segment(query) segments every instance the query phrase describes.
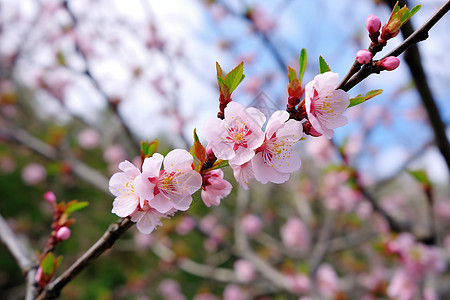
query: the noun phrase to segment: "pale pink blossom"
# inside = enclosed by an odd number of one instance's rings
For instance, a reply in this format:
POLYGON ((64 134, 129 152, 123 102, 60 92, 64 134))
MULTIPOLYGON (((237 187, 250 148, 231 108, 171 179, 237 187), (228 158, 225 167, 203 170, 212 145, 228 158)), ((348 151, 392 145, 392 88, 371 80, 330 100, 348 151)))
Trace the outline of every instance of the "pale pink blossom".
POLYGON ((196 295, 195 295, 193 299, 194 300, 219 300, 217 299, 219 298, 214 295, 210 293, 201 293, 196 295))
POLYGON ((228 196, 232 189, 232 185, 227 181, 223 179, 224 175, 223 171, 221 169, 217 169, 203 174, 203 181, 202 186, 201 197, 206 206, 209 207, 212 205, 216 206, 220 204, 220 200, 225 197, 228 196))
POLYGON ((180 218, 175 230, 176 230, 177 233, 181 235, 185 235, 192 231, 195 227, 195 221, 192 217, 186 216, 182 216, 184 217, 180 218))
POLYGON ((313 156, 315 162, 322 164, 328 164, 336 154, 336 151, 334 147, 327 138, 322 136, 320 137, 306 140, 306 150, 309 154, 313 156))
POLYGON ((348 94, 344 91, 336 88, 338 84, 338 73, 326 72, 317 76, 305 86, 305 106, 309 121, 314 129, 321 134, 330 139, 334 133, 333 129, 343 126, 348 122, 346 117, 341 114, 343 113, 350 103, 348 94))
POLYGON ((307 228, 305 224, 299 219, 295 217, 291 217, 281 229, 281 236, 283 244, 290 248, 303 251, 308 249, 310 244, 310 236, 307 228))
POLYGON ((250 237, 254 237, 260 233, 263 227, 263 225, 262 221, 260 217, 254 214, 248 214, 243 217, 242 222, 241 221, 243 231, 250 237))
POLYGON ((122 146, 115 144, 110 146, 108 146, 103 155, 104 160, 109 163, 117 163, 117 162, 125 160, 126 156, 127 156, 125 151, 122 146))
POLYGON ((70 229, 68 227, 64 226, 61 226, 56 233, 56 237, 57 239, 63 241, 61 240, 66 240, 70 237, 71 233, 70 229))
POLYGON ((236 275, 238 279, 244 282, 249 282, 255 279, 257 275, 256 270, 251 262, 248 261, 243 259, 238 259, 234 264, 234 268, 236 275))
POLYGON ((154 240, 154 238, 152 235, 140 234, 135 234, 133 237, 134 243, 138 251, 147 251, 152 244, 154 240))
POLYGON ((418 284, 409 273, 402 269, 398 269, 394 274, 387 288, 387 295, 392 298, 398 300, 411 300, 416 295, 417 289, 418 284))
POLYGON ((144 207, 144 201, 148 201, 149 205, 161 213, 166 213, 172 209, 182 210, 184 211, 188 209, 192 201, 191 195, 201 187, 202 183, 202 178, 200 174, 192 169, 193 158, 191 154, 185 150, 179 149, 175 149, 168 153, 165 159, 161 154, 156 153, 151 157, 147 157, 144 161, 142 168, 142 173, 136 177, 134 184, 137 193, 140 197, 140 206, 144 207), (163 163, 164 169, 160 170, 163 163))
POLYGON ((255 178, 253 167, 253 163, 251 159, 250 161, 240 165, 231 163, 229 164, 233 171, 233 174, 236 180, 240 185, 243 189, 248 190, 250 181, 255 178))
POLYGON ((287 278, 288 285, 291 291, 298 294, 307 292, 310 290, 311 284, 309 277, 304 274, 300 273, 295 273, 297 274, 288 275, 287 278))
POLYGON ((339 291, 339 279, 334 269, 331 265, 327 263, 322 263, 319 267, 317 271, 317 287, 321 294, 328 297, 332 297, 335 293, 339 291))
POLYGON ((182 294, 180 285, 175 280, 169 279, 164 279, 159 285, 158 289, 160 293, 164 298, 164 299, 173 300, 182 300, 186 299, 184 295, 182 294))
POLYGON ((218 222, 217 217, 212 214, 208 214, 200 220, 199 225, 200 229, 205 233, 209 233, 212 232, 212 231, 217 224, 218 222))
POLYGON ((109 182, 109 190, 116 198, 114 199, 112 212, 120 217, 126 217, 130 215, 137 210, 140 203, 140 197, 136 193, 134 185, 135 178, 141 173, 140 170, 128 161, 124 161, 119 164, 119 169, 123 172, 118 172, 112 175, 109 182))
POLYGON ((100 139, 100 136, 97 130, 91 128, 87 128, 79 133, 78 138, 78 142, 81 147, 87 150, 90 150, 95 148, 98 144, 100 139))
POLYGON ((47 173, 46 169, 42 165, 35 163, 31 163, 27 165, 26 165, 22 171, 22 178, 26 184, 31 185, 36 185, 46 179, 47 175, 47 173))
POLYGON ((239 286, 235 284, 228 284, 225 288, 223 294, 223 299, 226 300, 243 300, 245 299, 244 294, 239 286))
POLYGON ((276 183, 282 183, 288 180, 292 172, 296 171, 300 168, 301 164, 300 158, 297 152, 293 148, 294 144, 302 137, 303 133, 301 123, 293 119, 289 120, 289 113, 286 111, 276 111, 270 118, 266 127, 265 134, 265 139, 262 145, 256 150, 256 154, 252 160, 254 173, 257 180, 263 183, 271 182, 276 183))
POLYGON ((228 160, 234 164, 241 165, 250 160, 255 154, 254 150, 260 146, 265 138, 261 128, 265 121, 265 115, 256 108, 244 108, 241 104, 231 101, 225 109, 225 119, 223 120, 216 118, 208 120, 205 125, 205 136, 214 153, 218 159, 228 160))
POLYGON ((150 234, 156 227, 162 225, 161 218, 168 218, 173 215, 176 211, 176 209, 171 209, 165 213, 162 213, 151 207, 148 203, 148 201, 145 201, 145 204, 138 210, 131 215, 131 220, 136 223, 136 227, 141 233, 146 234, 150 234))
POLYGON ((268 17, 266 11, 262 8, 258 6, 257 5, 250 13, 250 18, 253 22, 254 27, 256 31, 266 34, 275 29, 276 28, 276 24, 275 20, 268 17))

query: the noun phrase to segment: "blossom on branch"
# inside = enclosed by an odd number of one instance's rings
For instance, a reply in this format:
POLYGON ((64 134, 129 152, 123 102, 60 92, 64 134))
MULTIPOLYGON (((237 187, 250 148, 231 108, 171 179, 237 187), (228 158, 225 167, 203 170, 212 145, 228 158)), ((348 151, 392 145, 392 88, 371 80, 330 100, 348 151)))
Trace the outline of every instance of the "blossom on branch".
POLYGON ((262 145, 256 151, 255 157, 252 159, 254 172, 256 180, 265 183, 269 182, 278 183, 286 182, 289 178, 291 173, 298 170, 301 165, 300 157, 296 151, 294 151, 293 146, 302 136, 303 132, 301 123, 293 119, 289 120, 289 112, 280 110, 274 113, 270 118, 267 125, 265 133, 265 139, 262 145))
POLYGON ((345 91, 335 88, 338 84, 338 73, 326 72, 317 76, 305 86, 305 103, 308 119, 314 130, 330 139, 334 133, 333 129, 346 125, 348 121, 346 117, 342 115, 344 111, 350 104, 349 96, 345 91))
POLYGON ((230 193, 232 189, 232 185, 227 181, 223 179, 224 175, 223 171, 219 169, 213 170, 204 174, 203 177, 202 189, 201 193, 201 197, 206 206, 209 207, 212 205, 216 206, 220 204, 220 200, 225 197, 230 193))
POLYGON ((253 158, 255 154, 254 150, 260 146, 265 138, 261 128, 265 121, 265 117, 262 112, 255 108, 245 108, 241 105, 235 102, 230 102, 225 109, 225 116, 224 120, 216 118, 207 121, 205 125, 205 136, 214 153, 218 159, 228 160, 234 164, 241 165, 253 158))

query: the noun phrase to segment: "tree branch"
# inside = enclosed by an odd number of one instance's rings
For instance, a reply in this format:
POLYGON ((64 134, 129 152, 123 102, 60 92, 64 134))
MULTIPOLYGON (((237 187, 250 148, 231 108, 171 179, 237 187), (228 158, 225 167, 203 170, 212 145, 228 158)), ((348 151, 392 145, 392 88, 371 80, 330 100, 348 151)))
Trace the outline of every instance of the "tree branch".
POLYGON ((62 274, 57 278, 51 282, 50 282, 37 299, 42 300, 55 299, 59 296, 62 289, 76 276, 85 268, 107 250, 113 246, 116 240, 122 236, 134 223, 128 218, 122 218, 110 225, 108 229, 98 241, 90 248, 74 263, 62 274))

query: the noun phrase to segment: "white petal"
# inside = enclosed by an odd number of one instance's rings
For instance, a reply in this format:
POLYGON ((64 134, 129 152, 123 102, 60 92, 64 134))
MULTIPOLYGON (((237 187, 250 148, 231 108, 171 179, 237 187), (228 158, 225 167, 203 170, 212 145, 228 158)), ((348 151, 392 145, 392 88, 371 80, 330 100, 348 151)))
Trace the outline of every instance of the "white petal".
POLYGON ((193 158, 191 154, 187 151, 182 149, 176 149, 171 151, 166 155, 166 156, 164 160, 164 170, 169 171, 167 172, 180 171, 184 171, 190 169, 192 169, 191 166, 193 162, 193 158))
POLYGON ((148 201, 149 205, 161 213, 166 213, 172 209, 174 207, 172 202, 170 200, 160 193, 156 195, 155 195, 153 199, 148 201))
POLYGON ((159 174, 164 157, 160 154, 158 153, 154 153, 152 157, 148 157, 144 160, 142 168, 143 172, 146 172, 148 175, 148 177, 159 177, 159 174))
POLYGON ((134 177, 135 177, 140 174, 140 173, 139 169, 130 162, 126 160, 119 164, 119 169, 123 171, 128 175, 134 177))
POLYGON ((113 203, 113 207, 112 212, 120 217, 126 217, 130 215, 137 209, 139 202, 139 198, 135 195, 127 195, 125 194, 120 196, 116 197, 113 203))

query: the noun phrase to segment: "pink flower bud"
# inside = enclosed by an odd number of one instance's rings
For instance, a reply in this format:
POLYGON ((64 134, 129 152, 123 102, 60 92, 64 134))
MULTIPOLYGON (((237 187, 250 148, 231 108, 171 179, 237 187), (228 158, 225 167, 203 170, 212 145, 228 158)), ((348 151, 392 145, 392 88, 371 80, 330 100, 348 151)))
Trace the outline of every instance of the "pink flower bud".
POLYGON ((379 31, 381 27, 381 22, 379 18, 375 15, 372 14, 368 16, 365 23, 366 28, 368 31, 371 34, 379 31))
POLYGON ((56 202, 56 198, 55 194, 51 191, 46 191, 48 192, 44 193, 43 197, 46 201, 50 203, 54 203, 56 202))
POLYGON ((387 57, 381 61, 381 66, 384 70, 391 71, 395 69, 399 66, 400 62, 400 60, 396 57, 392 56, 388 56, 390 57, 387 57))
POLYGON ((56 238, 59 240, 66 240, 70 237, 71 233, 70 229, 68 227, 64 226, 60 228, 59 229, 56 234, 56 238))
POLYGON ((363 50, 359 50, 356 55, 356 60, 361 64, 368 64, 371 60, 373 56, 371 52, 365 49, 361 49, 363 50))

